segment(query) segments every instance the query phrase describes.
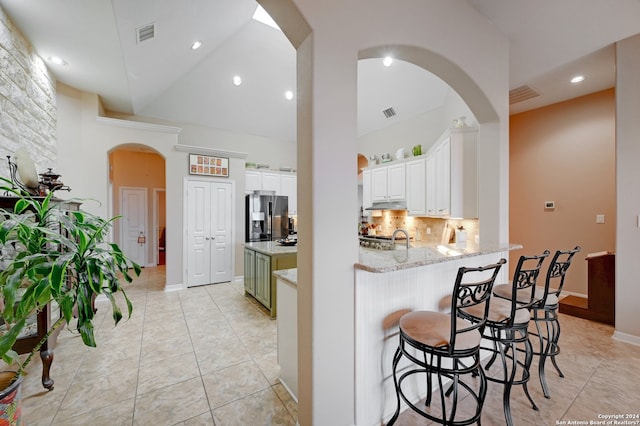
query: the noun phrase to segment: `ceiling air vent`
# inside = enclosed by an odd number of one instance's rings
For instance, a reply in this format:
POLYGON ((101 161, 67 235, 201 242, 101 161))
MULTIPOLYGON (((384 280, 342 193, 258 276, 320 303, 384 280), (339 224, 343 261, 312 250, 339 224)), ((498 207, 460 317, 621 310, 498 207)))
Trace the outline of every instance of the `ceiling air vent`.
POLYGON ((396 114, 395 110, 392 107, 389 108, 382 111, 386 118, 391 118, 395 116, 396 114))
POLYGON ((139 43, 154 38, 155 34, 155 25, 156 24, 153 23, 140 27, 136 29, 137 41, 139 43))
POLYGON ((510 90, 509 95, 509 103, 510 105, 531 99, 541 95, 535 90, 528 85, 524 85, 517 88, 510 90))

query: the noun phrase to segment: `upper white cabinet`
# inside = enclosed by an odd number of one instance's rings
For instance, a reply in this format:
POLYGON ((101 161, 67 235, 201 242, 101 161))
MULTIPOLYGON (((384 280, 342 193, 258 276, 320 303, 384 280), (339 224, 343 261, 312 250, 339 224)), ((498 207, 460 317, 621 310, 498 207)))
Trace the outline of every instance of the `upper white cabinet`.
POLYGON ((423 156, 418 159, 406 162, 406 190, 407 212, 411 215, 426 215, 426 191, 425 187, 426 177, 426 160, 423 156))
MULTIPOLYGON (((371 196, 373 202, 402 200, 406 200, 406 184, 405 163, 400 163, 371 169, 371 196)), ((364 180, 363 182, 363 192, 364 190, 364 180)))
POLYGON ((262 189, 262 172, 255 170, 245 170, 245 193, 251 193, 254 191, 262 189))
POLYGON ((262 172, 262 190, 275 191, 279 195, 281 194, 280 179, 281 174, 274 172, 262 172))
POLYGON ((288 197, 288 211, 291 216, 297 214, 297 175, 293 173, 272 171, 250 170, 245 170, 245 193, 251 193, 256 190, 275 191, 276 195, 283 195, 288 197))
POLYGON ((430 167, 429 175, 427 179, 427 211, 429 216, 446 217, 450 216, 450 138, 447 137, 432 148, 427 155, 427 160, 430 167))
POLYGON ((427 154, 427 215, 441 217, 466 218, 478 218, 477 139, 477 130, 473 128, 455 129, 446 130, 427 154))
POLYGON ((363 170, 363 208, 365 212, 367 208, 371 207, 372 203, 372 170, 363 170))
POLYGON ((297 215, 297 176, 294 174, 280 174, 280 195, 288 196, 288 211, 290 215, 297 215))
POLYGON ((478 218, 477 139, 477 128, 447 129, 425 155, 397 161, 387 164, 373 166, 363 171, 363 208, 370 207, 372 202, 406 200, 408 215, 450 218, 478 218))

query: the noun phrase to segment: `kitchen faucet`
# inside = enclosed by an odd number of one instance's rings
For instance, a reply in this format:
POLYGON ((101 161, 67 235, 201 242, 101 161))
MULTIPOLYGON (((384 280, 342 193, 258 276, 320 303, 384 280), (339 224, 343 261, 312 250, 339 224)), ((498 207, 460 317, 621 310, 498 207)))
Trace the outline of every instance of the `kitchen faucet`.
POLYGON ((392 245, 395 245, 395 242, 396 234, 400 232, 403 233, 404 233, 406 240, 406 245, 407 251, 410 247, 410 240, 408 232, 405 229, 399 228, 395 230, 392 235, 392 245))

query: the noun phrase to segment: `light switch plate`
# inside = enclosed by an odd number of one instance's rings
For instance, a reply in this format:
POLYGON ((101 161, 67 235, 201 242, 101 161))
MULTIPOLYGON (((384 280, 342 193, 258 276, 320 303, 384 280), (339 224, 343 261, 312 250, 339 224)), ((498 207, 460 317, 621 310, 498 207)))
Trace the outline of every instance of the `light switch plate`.
POLYGON ((596 215, 596 223, 599 224, 604 224, 605 222, 605 215, 601 214, 597 214, 599 215, 596 215))
POLYGON ((553 201, 545 201, 544 206, 545 209, 554 209, 555 207, 555 202, 553 201))

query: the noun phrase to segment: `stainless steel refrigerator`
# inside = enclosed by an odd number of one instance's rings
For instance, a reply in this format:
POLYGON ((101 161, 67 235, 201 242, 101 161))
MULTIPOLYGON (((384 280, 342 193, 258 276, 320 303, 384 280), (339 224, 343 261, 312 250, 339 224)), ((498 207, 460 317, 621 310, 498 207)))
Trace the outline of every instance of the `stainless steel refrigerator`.
POLYGON ((256 191, 246 196, 245 209, 245 221, 246 225, 245 236, 245 241, 249 242, 260 241, 269 241, 287 238, 289 232, 288 227, 288 196, 277 196, 274 191, 256 191))

